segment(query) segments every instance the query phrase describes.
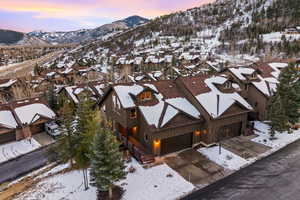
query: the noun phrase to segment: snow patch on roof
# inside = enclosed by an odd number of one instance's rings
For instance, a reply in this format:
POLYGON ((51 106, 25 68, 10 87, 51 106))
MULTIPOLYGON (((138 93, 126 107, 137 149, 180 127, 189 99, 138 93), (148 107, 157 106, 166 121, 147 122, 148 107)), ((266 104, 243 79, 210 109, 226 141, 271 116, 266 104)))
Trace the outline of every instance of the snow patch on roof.
POLYGON ((161 127, 165 126, 165 125, 179 113, 180 112, 171 106, 168 106, 165 113, 162 123, 161 122, 161 127))
POLYGON ((249 68, 245 68, 241 67, 239 68, 229 68, 229 72, 230 70, 235 76, 241 80, 246 80, 246 77, 243 75, 250 75, 254 73, 255 71, 256 70, 249 68))
POLYGON ((163 110, 165 103, 161 101, 159 103, 153 106, 139 106, 140 110, 143 114, 146 120, 149 125, 153 125, 157 128, 160 128, 158 127, 159 123, 159 120, 163 110))
POLYGON ((14 117, 13 116, 12 112, 7 110, 2 110, 4 111, 0 111, 0 124, 1 124, 9 128, 15 128, 17 127, 17 123, 14 117))
POLYGON ((200 115, 200 113, 186 98, 178 97, 179 98, 166 99, 166 102, 171 105, 185 113, 189 115, 194 117, 195 118, 199 119, 200 115))
POLYGON ((134 101, 130 95, 131 94, 135 96, 142 92, 144 89, 142 86, 135 84, 131 86, 122 86, 124 85, 115 86, 114 89, 121 103, 123 108, 128 108, 135 107, 135 105, 134 101))
POLYGON ((38 120, 40 115, 49 118, 54 119, 56 115, 55 114, 50 108, 43 104, 39 103, 35 103, 33 104, 27 105, 15 108, 15 111, 20 120, 22 124, 30 124, 38 120))

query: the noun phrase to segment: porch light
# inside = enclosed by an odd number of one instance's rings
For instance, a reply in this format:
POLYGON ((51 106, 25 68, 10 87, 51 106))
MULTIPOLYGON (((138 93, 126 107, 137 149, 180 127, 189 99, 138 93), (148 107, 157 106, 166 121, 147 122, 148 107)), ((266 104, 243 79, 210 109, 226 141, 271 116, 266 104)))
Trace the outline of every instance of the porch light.
POLYGON ((196 130, 195 133, 195 135, 199 136, 200 134, 201 136, 201 131, 200 130, 196 130))
POLYGON ((156 147, 159 146, 160 146, 161 142, 160 140, 156 140, 155 139, 154 144, 156 147))
POLYGON ((203 129, 203 134, 207 134, 208 132, 206 128, 204 131, 203 129))
POLYGON ((137 128, 138 130, 137 126, 136 126, 132 128, 132 133, 135 135, 137 132, 137 128))

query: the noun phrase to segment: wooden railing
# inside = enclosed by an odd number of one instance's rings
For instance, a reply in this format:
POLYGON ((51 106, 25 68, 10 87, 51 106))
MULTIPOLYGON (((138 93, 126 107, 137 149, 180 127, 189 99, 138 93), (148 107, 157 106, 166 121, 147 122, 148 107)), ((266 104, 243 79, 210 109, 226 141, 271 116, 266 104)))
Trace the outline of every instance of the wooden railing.
POLYGON ((142 146, 137 140, 131 137, 127 137, 118 132, 116 132, 116 137, 117 135, 118 140, 120 140, 129 151, 132 155, 135 158, 142 164, 147 164, 151 163, 155 161, 154 156, 152 153, 150 153, 144 148, 142 146))

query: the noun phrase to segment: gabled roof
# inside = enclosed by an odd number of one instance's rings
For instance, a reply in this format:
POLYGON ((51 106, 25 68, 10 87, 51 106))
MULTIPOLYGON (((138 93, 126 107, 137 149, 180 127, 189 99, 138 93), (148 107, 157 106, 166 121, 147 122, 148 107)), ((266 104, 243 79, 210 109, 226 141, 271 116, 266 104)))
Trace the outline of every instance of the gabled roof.
POLYGON ((221 85, 227 82, 229 78, 222 76, 217 76, 209 77, 203 75, 199 76, 196 76, 190 79, 188 78, 182 78, 183 82, 185 86, 196 99, 209 115, 213 118, 218 118, 233 105, 237 103, 244 107, 247 110, 251 110, 253 109, 249 103, 244 99, 236 92, 230 92, 224 93, 217 88, 216 85, 221 85))
POLYGON ((33 98, 31 99, 26 99, 18 101, 11 102, 6 104, 1 104, 0 107, 0 126, 12 129, 28 124, 28 125, 33 123, 42 118, 47 119, 55 119, 56 115, 47 105, 46 103, 39 98, 33 98))
POLYGON ((2 88, 6 88, 10 87, 17 82, 17 80, 11 79, 1 79, 0 82, 0 90, 2 88))
POLYGON ((252 68, 244 67, 239 67, 237 68, 229 68, 228 70, 236 77, 240 80, 242 81, 246 81, 247 79, 248 78, 244 76, 247 75, 251 75, 256 71, 252 68))
POLYGON ((200 113, 183 95, 179 90, 177 86, 174 81, 168 80, 164 81, 160 81, 139 83, 120 84, 112 87, 116 94, 123 108, 130 108, 137 107, 140 111, 144 117, 148 125, 152 126, 156 128, 162 128, 178 114, 182 114, 186 115, 195 120, 200 120, 200 113), (153 93, 154 98, 152 100, 141 102, 136 101, 138 95, 142 92, 150 89, 153 93))

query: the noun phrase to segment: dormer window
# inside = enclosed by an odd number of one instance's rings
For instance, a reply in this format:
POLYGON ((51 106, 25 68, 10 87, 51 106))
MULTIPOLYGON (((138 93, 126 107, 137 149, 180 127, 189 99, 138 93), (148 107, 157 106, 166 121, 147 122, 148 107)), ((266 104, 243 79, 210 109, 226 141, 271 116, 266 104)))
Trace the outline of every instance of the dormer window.
POLYGON ((228 81, 227 81, 224 86, 225 89, 231 89, 232 87, 232 83, 228 81))
POLYGON ((256 73, 252 73, 251 75, 251 79, 256 79, 257 78, 256 73))
POLYGON ((152 98, 152 93, 149 91, 144 91, 146 92, 142 92, 139 97, 141 101, 151 100, 152 98))

